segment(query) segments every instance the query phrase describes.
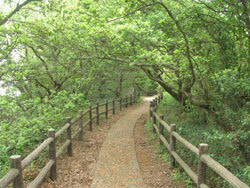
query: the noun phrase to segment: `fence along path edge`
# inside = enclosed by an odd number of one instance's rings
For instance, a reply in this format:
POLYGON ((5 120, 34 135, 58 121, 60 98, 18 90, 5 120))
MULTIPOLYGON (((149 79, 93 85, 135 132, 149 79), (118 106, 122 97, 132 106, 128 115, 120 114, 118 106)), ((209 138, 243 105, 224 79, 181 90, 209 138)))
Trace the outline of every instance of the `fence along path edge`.
POLYGON ((163 95, 161 95, 156 97, 153 101, 150 102, 150 119, 152 123, 153 131, 157 133, 159 137, 159 141, 160 145, 164 145, 169 151, 170 155, 170 165, 173 169, 176 165, 176 160, 179 164, 196 184, 198 188, 209 188, 206 184, 206 168, 209 167, 221 177, 224 179, 231 185, 235 188, 248 188, 250 187, 241 181, 228 170, 208 155, 208 144, 200 144, 199 149, 182 137, 176 132, 176 128, 175 124, 168 125, 163 119, 163 115, 157 115, 156 108, 163 98, 163 95), (183 144, 185 147, 198 156, 198 173, 196 174, 181 158, 175 151, 176 140, 183 144), (169 143, 162 133, 165 128, 170 135, 170 141, 169 143))
POLYGON ((116 114, 115 109, 119 107, 120 111, 124 107, 128 107, 129 103, 131 105, 136 103, 136 101, 140 96, 140 94, 134 94, 129 97, 127 96, 123 98, 116 99, 112 99, 111 101, 106 100, 106 102, 101 104, 97 103, 94 107, 90 106, 85 112, 79 111, 77 116, 73 119, 69 118, 66 119, 66 124, 59 130, 56 133, 54 129, 48 130, 48 138, 45 140, 35 149, 27 156, 22 160, 20 155, 13 155, 10 157, 11 163, 11 168, 9 172, 5 176, 0 179, 0 188, 4 188, 11 183, 13 183, 13 188, 24 188, 24 183, 23 179, 22 172, 27 166, 31 164, 33 160, 37 158, 44 149, 49 146, 49 160, 46 165, 42 168, 40 172, 33 181, 29 183, 28 188, 33 188, 38 187, 45 177, 50 170, 50 179, 55 181, 57 177, 56 160, 67 148, 67 155, 72 156, 73 154, 72 141, 78 134, 78 138, 81 142, 83 139, 83 129, 89 125, 89 130, 92 131, 93 120, 96 120, 96 124, 99 125, 99 119, 101 115, 105 115, 106 120, 108 117, 108 112, 112 109, 112 114, 116 114), (59 147, 58 152, 56 149, 56 139, 65 132, 66 132, 67 139, 63 145, 59 147), (72 125, 78 122, 78 128, 76 132, 72 135, 72 125), (83 123, 83 116, 89 115, 87 121, 83 123), (105 110, 102 112, 99 111, 101 106, 105 106, 105 110), (113 104, 111 108, 109 108, 109 104, 113 104), (92 115, 95 110, 95 116, 92 115))

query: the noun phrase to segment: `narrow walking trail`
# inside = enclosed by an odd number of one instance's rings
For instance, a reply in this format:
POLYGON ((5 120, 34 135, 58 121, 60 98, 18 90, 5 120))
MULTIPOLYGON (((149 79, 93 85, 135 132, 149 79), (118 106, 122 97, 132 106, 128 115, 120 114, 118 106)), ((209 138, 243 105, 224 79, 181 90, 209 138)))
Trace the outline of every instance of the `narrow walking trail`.
POLYGON ((134 144, 134 139, 133 132, 135 124, 140 117, 148 111, 148 103, 144 103, 144 104, 135 109, 131 111, 125 116, 121 117, 115 124, 113 124, 100 151, 98 162, 95 170, 92 183, 91 188, 113 188, 122 187, 141 188, 146 187, 141 176, 139 166, 137 160, 134 144))
POLYGON ((158 140, 147 141, 147 132, 144 128, 149 108, 149 102, 152 99, 144 97, 144 102, 136 105, 125 108, 113 116, 111 111, 107 121, 103 120, 99 126, 93 125, 93 132, 85 129, 83 142, 76 140, 73 141, 73 157, 70 157, 65 154, 58 159, 58 175, 56 181, 52 181, 47 177, 40 187, 45 188, 97 188, 156 188, 163 187, 184 188, 185 186, 180 185, 178 182, 171 180, 170 176, 171 172, 168 167, 168 165, 158 158, 155 152, 156 142, 157 144, 158 140))

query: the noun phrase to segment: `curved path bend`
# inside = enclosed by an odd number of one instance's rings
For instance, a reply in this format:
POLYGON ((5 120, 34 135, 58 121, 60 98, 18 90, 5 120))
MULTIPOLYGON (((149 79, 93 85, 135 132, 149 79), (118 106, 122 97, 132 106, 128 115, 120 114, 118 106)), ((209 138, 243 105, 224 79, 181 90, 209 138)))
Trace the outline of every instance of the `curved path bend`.
POLYGON ((95 170, 91 188, 116 188, 120 187, 135 188, 142 188, 146 187, 143 181, 142 177, 140 173, 140 169, 137 160, 136 153, 134 143, 134 139, 133 132, 135 124, 140 117, 148 111, 148 103, 144 103, 137 108, 130 112, 125 116, 121 117, 111 128, 101 149, 99 156, 98 162, 95 170))

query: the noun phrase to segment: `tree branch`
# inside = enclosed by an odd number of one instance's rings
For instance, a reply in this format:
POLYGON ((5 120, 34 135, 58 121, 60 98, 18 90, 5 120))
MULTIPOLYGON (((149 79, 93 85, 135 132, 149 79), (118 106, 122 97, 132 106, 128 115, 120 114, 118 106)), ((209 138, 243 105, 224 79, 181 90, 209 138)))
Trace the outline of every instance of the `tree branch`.
POLYGON ((38 53, 32 46, 27 46, 32 49, 32 50, 36 56, 36 57, 40 58, 38 59, 41 60, 42 64, 43 62, 43 65, 45 68, 48 75, 52 81, 54 83, 55 83, 54 79, 50 73, 49 70, 47 63, 45 61, 38 53))
POLYGON ((22 4, 18 4, 15 9, 8 14, 4 19, 0 20, 0 26, 1 26, 6 23, 9 19, 10 18, 14 15, 22 8, 28 4, 34 1, 43 1, 41 0, 28 0, 24 1, 22 4))

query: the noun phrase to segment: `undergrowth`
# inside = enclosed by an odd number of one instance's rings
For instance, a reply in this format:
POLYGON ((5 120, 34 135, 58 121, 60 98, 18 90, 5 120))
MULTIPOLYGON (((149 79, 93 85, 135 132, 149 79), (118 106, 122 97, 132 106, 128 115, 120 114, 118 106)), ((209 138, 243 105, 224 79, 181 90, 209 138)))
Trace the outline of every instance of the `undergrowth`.
MULTIPOLYGON (((214 122, 207 116, 206 112, 193 108, 188 112, 184 112, 180 105, 170 96, 164 92, 164 98, 162 102, 157 108, 157 112, 165 115, 164 120, 169 124, 176 124, 177 132, 185 139, 198 148, 200 143, 207 143, 209 146, 209 155, 239 178, 239 179, 247 184, 250 184, 250 162, 244 158, 243 154, 235 142, 236 132, 226 132, 220 131, 214 122)), ((192 168, 194 172, 197 172, 198 161, 198 157, 187 149, 177 141, 176 150, 183 160, 192 168)), ((208 167, 207 174, 207 184, 212 187, 225 188, 231 186, 208 167)), ((181 177, 186 183, 186 187, 196 187, 190 178, 184 173, 183 169, 178 166, 177 167, 172 175, 172 179, 178 179, 181 177)), ((169 162, 169 157, 167 149, 158 145, 158 151, 156 151, 160 157, 169 162)), ((154 139, 158 136, 152 131, 152 126, 151 122, 147 122, 146 127, 149 132, 150 139, 154 139)), ((169 142, 169 133, 165 131, 166 138, 169 142)))

